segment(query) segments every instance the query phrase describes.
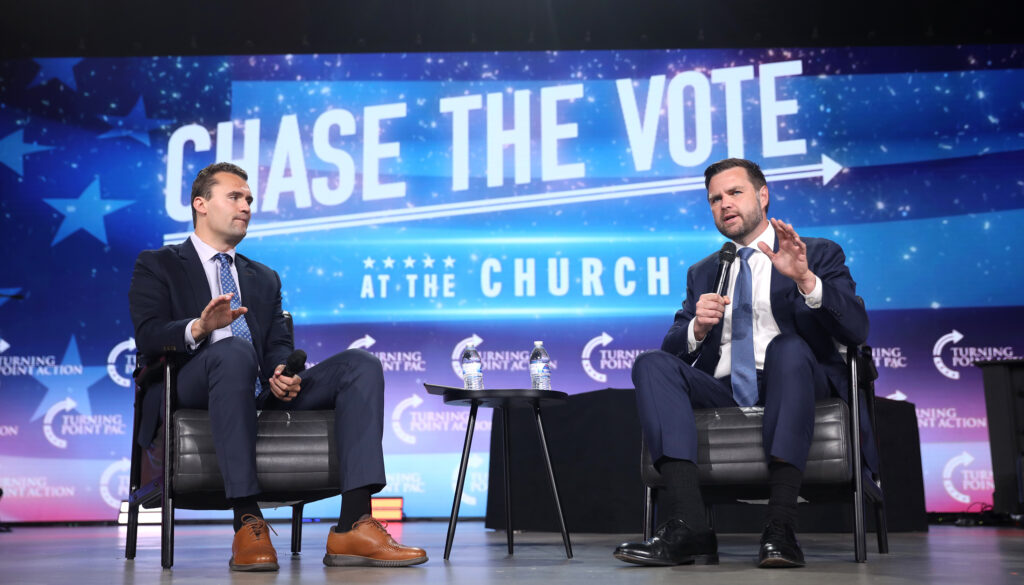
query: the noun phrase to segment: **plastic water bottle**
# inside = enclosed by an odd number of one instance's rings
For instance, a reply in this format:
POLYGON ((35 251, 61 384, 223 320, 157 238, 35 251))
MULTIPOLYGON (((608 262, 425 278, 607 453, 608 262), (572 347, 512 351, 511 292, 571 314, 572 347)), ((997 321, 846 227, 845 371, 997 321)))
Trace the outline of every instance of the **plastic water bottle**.
POLYGON ((540 390, 551 390, 551 382, 550 359, 549 354, 543 346, 542 341, 535 341, 533 350, 530 355, 530 361, 529 365, 532 388, 540 390))
POLYGON ((474 345, 467 345, 461 355, 461 367, 464 383, 465 390, 484 390, 482 379, 482 361, 478 351, 474 345))

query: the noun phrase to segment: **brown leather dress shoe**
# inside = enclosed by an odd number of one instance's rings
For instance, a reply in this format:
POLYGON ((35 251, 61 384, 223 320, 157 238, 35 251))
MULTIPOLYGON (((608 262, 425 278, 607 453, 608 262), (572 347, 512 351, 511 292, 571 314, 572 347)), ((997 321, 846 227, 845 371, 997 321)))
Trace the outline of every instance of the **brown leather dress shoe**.
POLYGON ((363 515, 353 526, 350 531, 342 533, 331 531, 327 543, 327 551, 323 560, 324 564, 330 566, 360 566, 397 567, 421 564, 429 560, 424 549, 404 546, 394 540, 383 525, 369 515, 363 515))
POLYGON ((230 569, 234 571, 277 571, 279 567, 276 552, 271 542, 268 532, 269 526, 265 520, 251 514, 247 514, 242 517, 243 524, 234 537, 232 548, 232 556, 229 562, 230 569))

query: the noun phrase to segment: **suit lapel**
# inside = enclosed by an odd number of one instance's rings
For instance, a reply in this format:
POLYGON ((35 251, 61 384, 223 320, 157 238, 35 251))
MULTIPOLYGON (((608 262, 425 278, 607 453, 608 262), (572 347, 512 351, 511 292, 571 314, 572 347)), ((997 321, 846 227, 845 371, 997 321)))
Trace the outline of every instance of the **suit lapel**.
MULTIPOLYGON (((773 266, 771 270, 770 287, 770 294, 773 317, 782 333, 794 333, 793 303, 788 299, 794 292, 795 283, 780 273, 773 266)), ((773 251, 777 253, 779 249, 779 239, 776 234, 773 251)))
POLYGON ((193 297, 194 304, 189 314, 200 315, 212 298, 209 284, 201 260, 190 239, 186 239, 179 248, 179 257, 181 258, 183 270, 186 275, 193 297))

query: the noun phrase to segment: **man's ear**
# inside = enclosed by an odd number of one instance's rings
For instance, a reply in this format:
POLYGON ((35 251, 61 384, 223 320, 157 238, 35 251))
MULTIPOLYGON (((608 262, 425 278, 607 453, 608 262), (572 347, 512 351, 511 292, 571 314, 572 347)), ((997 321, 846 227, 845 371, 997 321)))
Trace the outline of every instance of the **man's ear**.
POLYGON ((762 186, 758 192, 758 196, 760 204, 762 209, 768 205, 769 199, 769 192, 767 186, 762 186))
POLYGON ((198 215, 205 215, 207 212, 206 208, 207 200, 202 197, 195 197, 192 201, 192 206, 196 211, 198 215))

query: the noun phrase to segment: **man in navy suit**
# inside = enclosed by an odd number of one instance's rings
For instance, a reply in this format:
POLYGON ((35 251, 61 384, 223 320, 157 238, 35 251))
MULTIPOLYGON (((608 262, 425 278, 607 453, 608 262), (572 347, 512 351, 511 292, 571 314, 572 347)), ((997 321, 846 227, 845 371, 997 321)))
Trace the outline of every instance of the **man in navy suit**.
MULTIPOLYGON (((282 311, 280 278, 275 271, 234 251, 246 234, 253 200, 245 171, 231 163, 217 163, 199 171, 191 191, 194 231, 182 244, 140 252, 134 270, 129 296, 140 364, 146 364, 170 351, 185 361, 177 372, 177 406, 209 410, 215 448, 227 498, 233 507, 235 532, 230 568, 245 571, 278 570, 277 558, 257 502, 260 492, 256 471, 255 445, 258 409, 334 409, 342 495, 339 523, 328 537, 325 565, 397 566, 419 564, 428 560, 423 549, 399 545, 371 515, 370 497, 386 484, 382 449, 384 377, 379 359, 363 350, 348 350, 325 359, 301 374, 285 375, 285 363, 294 346, 282 311)), ((161 409, 161 393, 149 388, 143 399, 144 416, 137 439, 144 448, 153 440, 161 409)))
POLYGON ((840 245, 822 238, 801 238, 790 224, 767 217, 769 194, 765 178, 757 164, 743 159, 724 159, 704 170, 709 203, 717 230, 736 244, 739 256, 731 267, 724 295, 714 294, 719 265, 717 252, 696 263, 687 272, 687 296, 659 350, 638 356, 632 371, 644 436, 655 464, 667 484, 662 502, 669 518, 648 542, 619 545, 615 557, 635 564, 666 565, 718 561, 716 536, 707 524, 698 482, 696 433, 693 409, 755 404, 764 406, 764 446, 769 468, 770 500, 759 553, 759 567, 802 567, 805 561, 794 532, 798 495, 814 427, 814 402, 833 393, 849 398, 845 359, 836 344, 861 344, 867 339, 868 319, 862 302, 857 295, 840 245), (737 283, 744 261, 749 268, 746 324, 732 317, 740 314, 737 283))

